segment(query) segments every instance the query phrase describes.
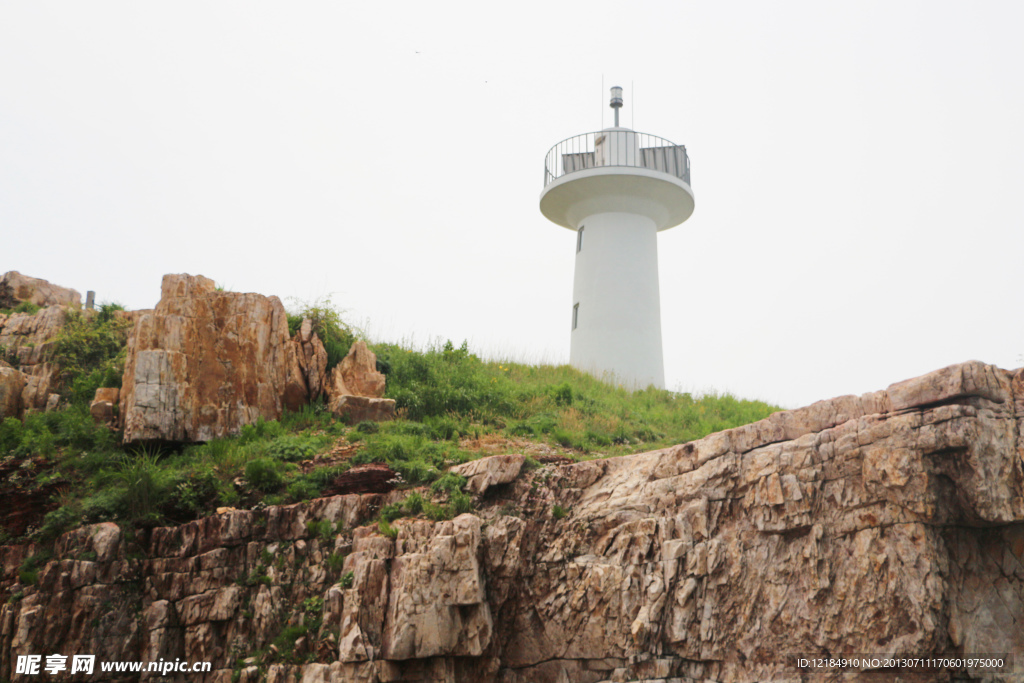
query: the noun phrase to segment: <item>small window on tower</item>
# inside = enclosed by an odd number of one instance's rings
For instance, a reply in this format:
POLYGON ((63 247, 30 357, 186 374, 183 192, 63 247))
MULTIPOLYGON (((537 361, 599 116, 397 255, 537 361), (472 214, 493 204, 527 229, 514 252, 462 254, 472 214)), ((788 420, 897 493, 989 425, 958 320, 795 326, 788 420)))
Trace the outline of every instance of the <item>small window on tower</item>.
POLYGON ((576 303, 573 307, 572 328, 574 331, 577 327, 578 321, 578 317, 579 303, 576 303))
POLYGON ((577 242, 577 253, 581 252, 583 240, 584 226, 581 226, 578 231, 577 242))

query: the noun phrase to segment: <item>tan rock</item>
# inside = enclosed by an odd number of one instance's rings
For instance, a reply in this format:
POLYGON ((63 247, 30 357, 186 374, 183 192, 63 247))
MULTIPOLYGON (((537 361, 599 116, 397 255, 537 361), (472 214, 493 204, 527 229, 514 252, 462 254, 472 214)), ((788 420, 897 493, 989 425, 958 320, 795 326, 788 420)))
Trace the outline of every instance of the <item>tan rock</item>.
POLYGON ((308 318, 304 318, 299 330, 291 340, 298 346, 298 359, 302 373, 305 378, 310 400, 314 400, 322 394, 325 388, 327 380, 327 373, 326 368, 328 359, 326 350, 318 336, 312 329, 312 321, 308 318))
POLYGON ((328 398, 328 409, 336 415, 346 417, 351 425, 363 421, 380 421, 393 419, 395 412, 395 400, 381 398, 385 390, 385 376, 376 370, 376 355, 369 350, 364 341, 355 341, 344 359, 329 374, 325 390, 328 398))
POLYGON ((8 357, 14 358, 26 381, 22 395, 23 411, 46 411, 50 395, 55 393, 59 377, 59 368, 49 361, 53 339, 65 325, 68 315, 64 307, 50 306, 34 314, 16 313, 6 317, 0 316, 0 345, 8 357))
POLYGON ((213 281, 201 276, 166 275, 163 282, 161 299, 153 313, 140 315, 131 332, 119 406, 126 442, 143 440, 204 441, 235 433, 245 424, 278 418, 284 409, 299 409, 308 397, 295 346, 289 339, 285 309, 277 297, 216 291, 213 281))
POLYGON ((348 395, 375 398, 383 397, 385 389, 385 376, 376 370, 376 355, 368 349, 364 341, 360 340, 354 342, 347 355, 331 372, 327 387, 328 396, 333 400, 337 397, 348 395))
POLYGON ((343 395, 331 400, 328 407, 334 414, 346 418, 349 424, 357 424, 364 421, 380 422, 394 419, 396 411, 396 403, 393 399, 375 398, 370 398, 359 396, 343 395))
POLYGON ((97 423, 106 424, 111 424, 116 421, 117 415, 116 404, 109 401, 92 401, 89 406, 90 414, 97 423))
POLYGON ((481 495, 491 486, 509 483, 518 477, 525 458, 523 454, 506 454, 481 458, 451 468, 451 471, 467 478, 467 489, 473 493, 481 495))
POLYGON ((45 280, 22 275, 16 271, 9 271, 0 278, 0 307, 9 307, 14 302, 29 302, 39 306, 81 306, 81 294, 75 290, 54 285, 45 280))
POLYGON ((57 395, 52 391, 56 386, 59 380, 59 369, 54 363, 41 363, 36 365, 26 366, 21 366, 26 376, 26 383, 22 395, 23 408, 27 411, 45 411, 51 403, 51 396, 57 395))
POLYGON ((481 538, 481 519, 472 515, 463 515, 436 528, 432 524, 416 523, 408 536, 400 538, 403 549, 393 561, 390 595, 381 654, 385 659, 398 660, 443 656, 480 656, 489 645, 493 626, 484 588, 482 569, 478 560, 481 538))
POLYGON ((120 389, 115 387, 101 387, 96 390, 94 397, 94 401, 105 401, 117 404, 119 400, 120 389))
POLYGON ((19 371, 10 367, 0 367, 0 419, 8 417, 20 417, 22 413, 22 395, 26 382, 25 376, 19 371))

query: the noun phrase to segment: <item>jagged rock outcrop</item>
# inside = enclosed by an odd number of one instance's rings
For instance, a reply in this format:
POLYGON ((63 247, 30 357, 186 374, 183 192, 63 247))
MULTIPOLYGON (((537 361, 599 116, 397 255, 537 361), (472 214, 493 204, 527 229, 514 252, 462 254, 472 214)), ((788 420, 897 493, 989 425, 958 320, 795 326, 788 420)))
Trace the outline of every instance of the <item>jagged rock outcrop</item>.
POLYGON ((285 408, 298 409, 307 401, 308 393, 297 355, 297 348, 289 338, 286 312, 278 297, 216 291, 214 282, 202 276, 167 275, 163 278, 161 298, 153 312, 140 314, 130 334, 120 402, 125 442, 148 440, 178 441, 203 441, 233 433, 259 418, 276 419, 285 408))
POLYGON ((394 540, 361 523, 403 494, 341 496, 259 511, 231 511, 175 528, 158 528, 131 541, 119 528, 104 524, 67 533, 33 586, 19 585, 17 569, 31 549, 23 546, 0 547, 0 679, 33 680, 12 672, 16 654, 96 653, 99 660, 181 659, 213 662, 214 672, 187 680, 228 682, 239 659, 238 680, 274 683, 361 682, 589 683, 633 681, 680 683, 779 681, 885 681, 1020 680, 1024 667, 1024 370, 1013 373, 972 361, 861 396, 840 397, 656 452, 533 469, 486 498, 476 512, 438 523, 401 518, 394 540), (975 669, 799 670, 797 655, 879 655, 1013 654, 1012 672, 988 673, 975 669), (273 662, 265 649, 288 626, 307 622, 320 615, 323 623, 284 653, 302 663, 273 662), (311 521, 330 521, 333 532, 325 537, 311 521))
POLYGON ((23 275, 16 271, 9 271, 0 278, 0 308, 8 308, 13 307, 22 302, 28 302, 42 307, 57 306, 72 306, 77 308, 81 306, 81 294, 75 290, 54 285, 46 280, 23 275))
POLYGON ((310 401, 315 400, 323 393, 327 380, 327 370, 328 356, 325 348, 317 333, 313 331, 312 321, 308 318, 304 318, 292 341, 298 346, 298 359, 302 373, 305 378, 310 401))
POLYGON ((356 341, 352 345, 347 355, 329 374, 325 390, 328 398, 328 409, 337 415, 346 417, 351 424, 366 421, 380 421, 393 419, 395 412, 395 400, 382 398, 385 390, 385 376, 376 369, 376 356, 363 341, 356 341))
POLYGON ((6 356, 17 363, 17 370, 24 379, 20 409, 42 411, 57 398, 56 390, 60 369, 50 361, 54 337, 59 333, 66 323, 68 314, 64 306, 52 305, 35 313, 13 313, 9 315, 0 314, 0 346, 6 356))

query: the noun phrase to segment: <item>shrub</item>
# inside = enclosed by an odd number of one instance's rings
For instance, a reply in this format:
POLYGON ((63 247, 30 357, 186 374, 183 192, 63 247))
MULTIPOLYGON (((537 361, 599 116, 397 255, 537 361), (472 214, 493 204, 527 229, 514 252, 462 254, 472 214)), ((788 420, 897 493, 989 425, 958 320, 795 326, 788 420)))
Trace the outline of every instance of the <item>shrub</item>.
POLYGON ((574 399, 574 395, 572 386, 568 382, 564 382, 551 388, 551 395, 557 405, 566 406, 572 406, 574 399))
POLYGON ((39 538, 45 542, 53 541, 64 532, 75 527, 80 523, 81 517, 77 510, 73 506, 64 505, 46 514, 39 532, 39 538))
POLYGON ((325 543, 334 539, 334 531, 333 524, 327 520, 311 520, 306 523, 307 533, 312 537, 316 537, 325 543))
MULTIPOLYGON (((343 568, 346 555, 342 553, 331 553, 327 558, 327 564, 330 571, 339 571, 343 568)), ((346 575, 351 574, 349 571, 346 575)), ((344 579, 343 575, 342 579, 344 579)))
POLYGON ((115 312, 125 310, 124 306, 115 302, 104 302, 99 305, 97 313, 97 320, 102 323, 108 323, 113 321, 116 319, 115 312))
POLYGON ((312 330, 318 335, 327 353, 327 371, 333 369, 347 354, 356 337, 354 329, 342 320, 342 310, 335 309, 329 296, 316 300, 312 303, 301 304, 301 310, 296 314, 289 316, 289 331, 294 335, 298 330, 303 318, 310 318, 312 325, 312 330), (294 323, 294 331, 291 330, 294 323), (296 318, 297 322, 293 323, 296 318))
POLYGON ((218 499, 221 487, 220 482, 212 468, 208 465, 196 465, 195 467, 179 475, 171 495, 171 504, 179 511, 190 517, 201 515, 211 509, 218 499))
POLYGON ((167 495, 170 483, 168 473, 161 469, 158 463, 158 452, 143 449, 133 456, 126 455, 118 468, 116 477, 122 487, 122 498, 124 510, 132 521, 152 523, 159 518, 157 510, 163 503, 167 495))
POLYGON ((574 435, 567 430, 559 427, 554 429, 551 435, 554 440, 560 445, 567 448, 572 448, 577 446, 577 441, 574 435))
POLYGON ((348 589, 352 587, 354 580, 354 572, 350 570, 343 575, 342 576, 339 581, 339 586, 344 589, 348 589))
POLYGON ((92 400, 96 389, 104 386, 119 387, 125 359, 128 321, 111 315, 102 320, 100 316, 87 317, 78 311, 70 310, 67 315, 65 324, 52 341, 51 359, 57 364, 61 371, 59 383, 61 390, 73 402, 86 404, 92 400))
POLYGON ((240 431, 238 442, 243 445, 263 440, 282 436, 286 434, 286 430, 282 424, 276 420, 266 421, 261 415, 255 423, 243 425, 240 431))
POLYGON ((295 431, 314 429, 329 429, 336 423, 335 416, 327 410, 322 396, 303 406, 299 410, 285 412, 281 418, 281 424, 284 430, 295 431))
POLYGON ((398 537, 398 529, 392 526, 389 522, 382 518, 378 523, 378 530, 383 536, 394 539, 398 537))
POLYGON ((266 446, 266 455, 282 461, 291 462, 309 459, 315 456, 331 443, 330 437, 318 436, 300 435, 298 436, 279 436, 266 446))
POLYGON ((298 502, 309 500, 318 497, 321 491, 320 487, 308 479, 302 478, 293 480, 287 487, 287 491, 288 495, 293 501, 298 502))
POLYGON ((18 419, 14 417, 6 417, 0 424, 0 455, 13 454, 17 451, 21 445, 23 436, 23 423, 18 419))
POLYGON ((115 488, 103 488, 82 500, 81 507, 82 522, 92 523, 117 519, 120 515, 123 508, 123 496, 121 491, 115 488))
POLYGON ((45 549, 34 554, 26 558, 21 564, 19 568, 19 582, 28 585, 33 585, 37 582, 39 569, 49 562, 53 554, 51 550, 45 549))
POLYGON ((424 500, 421 494, 417 492, 414 492, 407 496, 402 503, 403 512, 408 515, 418 515, 423 511, 424 505, 424 500))
POLYGON ((561 519, 565 517, 568 512, 568 510, 560 505, 557 504, 552 507, 552 516, 556 519, 561 519))
POLYGON ((472 509, 472 498, 467 494, 460 491, 456 491, 451 494, 449 504, 454 516, 470 512, 472 509))
POLYGON ((431 484, 431 491, 436 494, 439 493, 445 493, 449 495, 462 490, 467 482, 466 478, 453 472, 447 472, 431 484))
POLYGON ((257 458, 249 462, 245 468, 245 478, 252 487, 263 492, 270 492, 276 490, 282 485, 283 481, 277 462, 268 458, 257 458))
POLYGON ((299 638, 307 635, 309 629, 307 625, 294 625, 290 626, 286 626, 278 636, 273 641, 274 645, 285 660, 290 661, 294 658, 293 654, 295 643, 299 638))
POLYGON ((16 313, 21 313, 33 315, 39 311, 41 307, 29 301, 23 301, 14 307, 13 312, 16 313))
POLYGON ((430 437, 435 440, 456 440, 461 436, 468 433, 468 426, 452 417, 447 416, 428 416, 424 421, 430 437))

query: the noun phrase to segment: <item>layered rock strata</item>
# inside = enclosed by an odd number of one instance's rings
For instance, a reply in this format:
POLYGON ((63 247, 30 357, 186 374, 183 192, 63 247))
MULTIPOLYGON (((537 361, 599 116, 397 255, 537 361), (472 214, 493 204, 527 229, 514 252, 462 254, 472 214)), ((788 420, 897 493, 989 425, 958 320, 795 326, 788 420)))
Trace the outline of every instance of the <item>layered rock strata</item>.
POLYGON ((306 403, 309 394, 298 358, 297 346, 290 341, 285 310, 278 297, 216 291, 214 282, 202 276, 166 275, 163 280, 161 298, 154 311, 139 315, 130 334, 120 402, 125 442, 152 440, 173 441, 204 441, 238 432, 242 425, 265 419, 277 419, 285 408, 297 409, 306 403))
POLYGON ((0 679, 33 680, 13 672, 17 654, 92 653, 102 660, 211 660, 215 671, 188 681, 296 683, 357 682, 607 683, 618 682, 891 681, 1020 680, 1024 671, 1024 370, 1012 373, 971 361, 870 394, 837 398, 682 445, 648 453, 532 469, 480 500, 477 511, 444 523, 399 519, 396 539, 379 534, 376 526, 357 526, 403 494, 337 496, 260 511, 235 511, 130 539, 115 525, 97 525, 64 535, 33 586, 19 585, 17 569, 32 548, 11 545, 0 549, 0 679), (797 668, 798 656, 1014 655, 1011 670, 988 674, 977 669, 815 670, 797 668), (283 652, 270 647, 289 625, 320 623, 283 652))

